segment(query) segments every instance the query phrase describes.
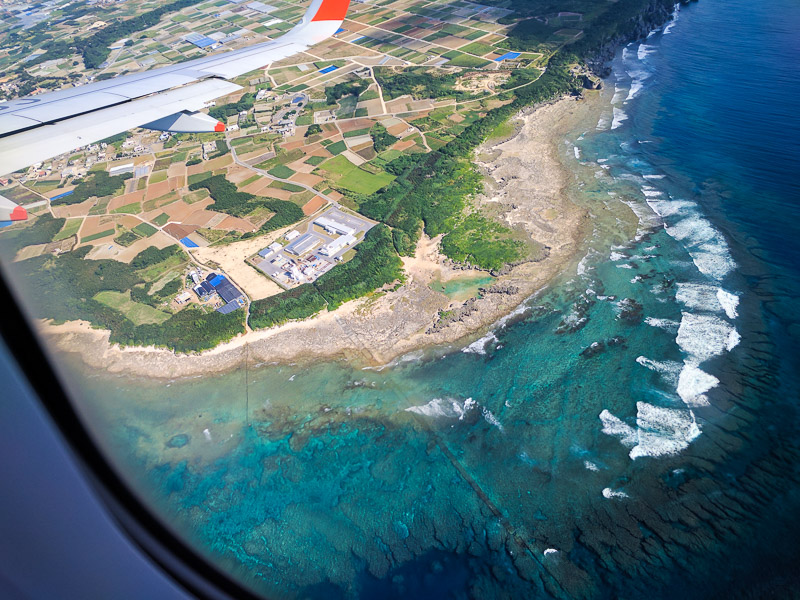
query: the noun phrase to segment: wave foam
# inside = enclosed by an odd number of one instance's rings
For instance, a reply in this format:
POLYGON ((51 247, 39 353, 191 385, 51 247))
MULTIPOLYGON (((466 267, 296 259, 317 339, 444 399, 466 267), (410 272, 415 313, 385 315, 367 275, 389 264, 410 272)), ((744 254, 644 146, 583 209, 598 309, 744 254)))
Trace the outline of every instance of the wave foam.
POLYGON ((628 118, 627 113, 623 110, 617 107, 613 107, 613 119, 611 127, 612 130, 619 128, 628 118))
POLYGON ((691 410, 660 407, 643 402, 637 402, 637 425, 635 429, 614 416, 607 410, 603 410, 599 416, 603 425, 602 432, 619 438, 622 444, 630 448, 629 457, 634 459, 646 456, 655 457, 676 454, 685 448, 702 433, 691 410))
POLYGON ((494 332, 489 332, 489 333, 462 349, 462 353, 472 353, 484 355, 487 353, 487 348, 489 344, 498 342, 499 341, 494 332))
POLYGON ((737 309, 739 301, 739 296, 716 286, 706 284, 686 283, 678 283, 678 291, 676 295, 676 299, 691 309, 713 312, 724 312, 731 319, 735 319, 738 314, 737 309))
POLYGON ((679 323, 673 320, 653 317, 646 317, 644 321, 647 325, 658 328, 662 329, 668 332, 673 333, 677 332, 679 328, 679 323))
POLYGON ((629 498, 629 495, 623 491, 613 490, 607 487, 602 490, 602 494, 605 498, 609 499, 614 498, 629 498))
POLYGON ((686 448, 701 432, 696 422, 694 415, 690 410, 665 408, 642 402, 637 402, 637 412, 638 444, 628 453, 631 459, 647 456, 654 457, 676 454, 686 448))
POLYGON ((619 438, 622 444, 629 447, 633 447, 637 442, 637 434, 635 429, 612 414, 605 409, 600 413, 599 417, 603 425, 602 432, 606 434, 619 438))
POLYGON ((467 412, 478 406, 472 398, 468 398, 462 402, 452 398, 435 398, 424 405, 414 406, 404 409, 409 412, 434 418, 457 418, 462 421, 467 412))
POLYGON ((482 407, 482 413, 484 418, 486 422, 498 428, 501 432, 505 431, 501 423, 491 411, 485 407, 482 407))
POLYGON ((676 361, 656 361, 640 355, 636 360, 637 363, 661 375, 663 379, 672 385, 677 386, 679 382, 679 378, 683 365, 676 361))
POLYGON ((741 338, 735 328, 727 322, 715 316, 709 315, 699 315, 683 312, 676 340, 679 347, 686 353, 694 357, 697 361, 702 362, 732 349, 738 344, 741 338))
POLYGON ((720 288, 717 291, 717 298, 719 303, 729 318, 734 320, 738 315, 737 309, 739 302, 739 296, 720 288))
POLYGON ((687 361, 681 371, 677 387, 677 393, 688 407, 708 406, 709 403, 705 393, 717 386, 719 383, 719 379, 703 371, 689 361, 687 361))

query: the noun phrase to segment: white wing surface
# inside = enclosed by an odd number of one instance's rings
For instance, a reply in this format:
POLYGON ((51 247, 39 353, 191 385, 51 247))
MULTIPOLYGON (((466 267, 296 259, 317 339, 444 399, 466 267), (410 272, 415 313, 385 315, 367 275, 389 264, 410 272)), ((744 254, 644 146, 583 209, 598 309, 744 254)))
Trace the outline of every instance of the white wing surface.
MULTIPOLYGON (((232 78, 303 51, 333 35, 339 28, 346 14, 350 0, 314 0, 300 22, 286 34, 275 40, 174 65, 45 94, 0 103, 0 174, 14 171, 138 126, 143 126, 181 112, 196 111, 209 101, 235 91, 239 86, 221 80, 232 78)), ((225 129, 220 123, 216 131, 225 129)), ((213 127, 202 131, 215 131, 213 127)))

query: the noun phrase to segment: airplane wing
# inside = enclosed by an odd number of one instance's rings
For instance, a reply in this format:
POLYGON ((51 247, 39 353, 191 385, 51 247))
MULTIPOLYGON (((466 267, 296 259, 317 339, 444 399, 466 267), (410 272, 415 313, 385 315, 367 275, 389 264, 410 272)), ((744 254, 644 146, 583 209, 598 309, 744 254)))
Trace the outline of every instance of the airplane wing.
POLYGON ((301 21, 286 34, 274 40, 233 51, 221 53, 177 64, 58 91, 0 103, 0 174, 9 173, 58 155, 136 127, 145 127, 165 131, 190 132, 224 131, 224 125, 197 111, 213 99, 227 95, 242 87, 224 80, 232 78, 303 51, 333 35, 341 27, 351 0, 313 0, 301 21))

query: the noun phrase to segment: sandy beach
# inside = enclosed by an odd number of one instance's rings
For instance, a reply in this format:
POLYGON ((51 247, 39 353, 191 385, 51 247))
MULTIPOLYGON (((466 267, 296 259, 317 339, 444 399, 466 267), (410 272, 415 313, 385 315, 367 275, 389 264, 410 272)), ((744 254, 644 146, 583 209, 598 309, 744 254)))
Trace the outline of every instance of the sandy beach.
POLYGON ((349 359, 368 366, 384 365, 401 355, 430 346, 469 343, 539 290, 574 262, 589 223, 589 214, 571 202, 566 191, 569 175, 560 162, 557 146, 565 134, 596 107, 597 98, 578 100, 567 98, 518 115, 517 133, 508 140, 488 142, 476 151, 476 162, 486 177, 485 192, 475 201, 543 249, 538 258, 512 267, 488 286, 496 290, 472 301, 457 321, 437 325, 440 311, 459 311, 465 303, 455 302, 429 284, 488 274, 456 268, 438 252, 438 239, 423 238, 414 257, 404 259, 406 282, 398 290, 351 302, 306 321, 291 323, 272 329, 247 333, 202 354, 183 355, 157 348, 122 348, 108 343, 109 332, 90 328, 88 323, 74 322, 58 325, 43 323, 41 329, 60 351, 77 352, 88 366, 116 373, 163 378, 192 376, 234 369, 246 360, 248 364, 302 362, 318 359, 349 359))

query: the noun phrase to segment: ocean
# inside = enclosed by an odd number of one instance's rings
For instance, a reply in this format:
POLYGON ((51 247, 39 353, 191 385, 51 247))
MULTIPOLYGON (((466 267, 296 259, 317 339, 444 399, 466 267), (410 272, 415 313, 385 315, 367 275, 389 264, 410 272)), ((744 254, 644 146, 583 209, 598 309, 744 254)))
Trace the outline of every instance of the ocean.
POLYGON ((798 417, 800 336, 795 300, 800 296, 800 141, 800 6, 791 1, 702 0, 681 9, 666 27, 620 50, 593 120, 582 122, 559 147, 570 176, 569 193, 591 213, 593 230, 577 264, 485 336, 465 346, 434 349, 401 358, 383 369, 365 369, 339 362, 309 366, 251 365, 233 374, 162 382, 72 370, 82 410, 102 443, 159 514, 237 577, 268 596, 306 598, 627 598, 788 597, 800 587, 800 490, 798 417))

